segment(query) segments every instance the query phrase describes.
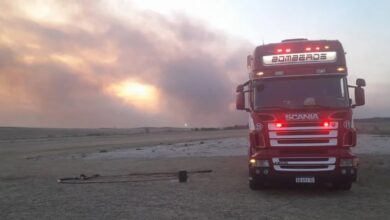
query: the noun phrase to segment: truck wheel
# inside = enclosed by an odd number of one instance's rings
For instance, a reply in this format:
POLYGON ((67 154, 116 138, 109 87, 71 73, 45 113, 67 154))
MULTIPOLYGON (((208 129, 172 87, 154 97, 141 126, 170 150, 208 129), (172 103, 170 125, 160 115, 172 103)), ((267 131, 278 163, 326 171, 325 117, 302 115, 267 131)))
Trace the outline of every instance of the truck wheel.
POLYGON ((343 190, 347 191, 351 189, 352 187, 352 182, 337 182, 339 183, 334 183, 334 188, 338 190, 343 190))
POLYGON ((252 190, 259 190, 264 189, 264 183, 259 181, 253 180, 249 180, 249 188, 252 190))

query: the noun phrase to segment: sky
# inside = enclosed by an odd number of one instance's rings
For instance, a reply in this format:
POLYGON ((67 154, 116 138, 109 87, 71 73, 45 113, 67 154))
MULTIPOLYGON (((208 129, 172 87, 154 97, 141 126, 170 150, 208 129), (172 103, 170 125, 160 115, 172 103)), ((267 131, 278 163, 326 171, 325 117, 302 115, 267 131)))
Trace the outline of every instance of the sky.
POLYGON ((235 111, 235 86, 247 80, 246 57, 258 44, 279 42, 289 38, 332 39, 340 40, 346 50, 350 84, 354 84, 356 78, 363 78, 367 81, 365 106, 356 108, 355 118, 390 117, 390 102, 386 101, 390 85, 390 64, 386 55, 390 48, 389 1, 286 1, 279 0, 271 1, 208 1, 204 0, 192 1, 167 0, 113 1, 14 1, 0 1, 0 126, 51 127, 101 127, 186 126, 193 127, 226 126, 247 123, 247 113, 235 111))

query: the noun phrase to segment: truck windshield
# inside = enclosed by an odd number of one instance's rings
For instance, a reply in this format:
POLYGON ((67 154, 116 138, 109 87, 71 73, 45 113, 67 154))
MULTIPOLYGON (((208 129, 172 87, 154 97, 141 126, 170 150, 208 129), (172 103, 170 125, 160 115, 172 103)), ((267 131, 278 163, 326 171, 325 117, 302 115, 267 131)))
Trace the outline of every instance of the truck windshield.
POLYGON ((259 79, 255 81, 256 86, 255 87, 254 100, 255 110, 270 108, 287 108, 291 109, 314 108, 341 108, 349 106, 349 102, 346 79, 341 76, 328 76, 320 77, 307 77, 285 78, 259 79))

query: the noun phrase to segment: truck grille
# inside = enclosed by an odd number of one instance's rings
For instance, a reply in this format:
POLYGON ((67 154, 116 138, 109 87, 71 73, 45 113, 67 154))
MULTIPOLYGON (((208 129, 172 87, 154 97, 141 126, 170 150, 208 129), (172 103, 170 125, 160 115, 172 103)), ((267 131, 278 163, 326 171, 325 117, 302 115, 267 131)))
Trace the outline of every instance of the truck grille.
POLYGON ((270 146, 275 147, 300 147, 323 146, 337 146, 338 126, 338 122, 331 122, 329 127, 325 127, 318 123, 316 124, 311 123, 303 124, 305 123, 293 124, 295 123, 287 124, 282 127, 276 127, 274 123, 269 123, 268 126, 270 142, 270 146))
POLYGON ((298 158, 274 158, 272 159, 273 163, 273 166, 276 171, 280 171, 301 172, 322 171, 331 171, 335 169, 335 165, 336 159, 335 157, 323 158, 300 158, 296 157, 298 158))

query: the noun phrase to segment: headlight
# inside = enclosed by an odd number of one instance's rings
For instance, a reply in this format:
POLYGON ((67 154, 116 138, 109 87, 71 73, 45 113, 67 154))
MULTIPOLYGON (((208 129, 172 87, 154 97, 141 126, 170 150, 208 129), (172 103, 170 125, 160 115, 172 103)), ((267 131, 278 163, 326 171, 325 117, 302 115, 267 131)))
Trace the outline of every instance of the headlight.
POLYGON ((268 160, 256 160, 256 167, 269 167, 269 163, 268 160))
POLYGON ((353 160, 351 159, 340 159, 340 167, 352 167, 353 163, 353 160))
POLYGON ((359 159, 357 158, 351 158, 349 159, 340 159, 340 167, 357 167, 359 163, 359 159))
POLYGON ((256 167, 268 167, 270 166, 268 160, 264 160, 262 159, 258 160, 254 159, 250 159, 249 162, 251 166, 256 167))

